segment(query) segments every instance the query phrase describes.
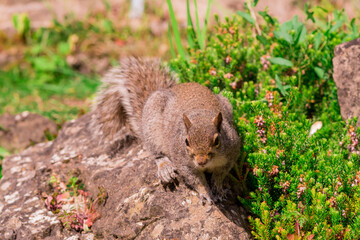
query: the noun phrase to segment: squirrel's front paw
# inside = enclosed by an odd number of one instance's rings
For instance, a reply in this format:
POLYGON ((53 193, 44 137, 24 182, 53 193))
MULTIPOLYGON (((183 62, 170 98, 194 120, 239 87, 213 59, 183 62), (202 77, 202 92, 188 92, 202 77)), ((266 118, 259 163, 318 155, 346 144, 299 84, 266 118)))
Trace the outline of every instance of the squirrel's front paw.
POLYGON ((175 179, 177 174, 176 175, 176 170, 170 160, 166 157, 156 158, 156 162, 158 169, 157 174, 162 183, 169 183, 175 179))

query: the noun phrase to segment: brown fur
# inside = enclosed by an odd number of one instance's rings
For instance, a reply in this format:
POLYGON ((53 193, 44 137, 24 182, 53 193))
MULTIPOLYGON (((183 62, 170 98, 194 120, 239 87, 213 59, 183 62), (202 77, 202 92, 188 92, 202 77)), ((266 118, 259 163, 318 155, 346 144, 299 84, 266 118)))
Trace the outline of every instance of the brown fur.
POLYGON ((140 134, 139 129, 142 110, 145 103, 150 94, 158 90, 166 89, 175 85, 176 79, 170 75, 168 70, 162 67, 159 60, 131 58, 127 58, 120 62, 120 66, 114 68, 102 79, 103 87, 99 93, 94 108, 96 111, 98 125, 105 136, 112 136, 121 129, 125 125, 129 126, 135 136, 139 137, 140 134))

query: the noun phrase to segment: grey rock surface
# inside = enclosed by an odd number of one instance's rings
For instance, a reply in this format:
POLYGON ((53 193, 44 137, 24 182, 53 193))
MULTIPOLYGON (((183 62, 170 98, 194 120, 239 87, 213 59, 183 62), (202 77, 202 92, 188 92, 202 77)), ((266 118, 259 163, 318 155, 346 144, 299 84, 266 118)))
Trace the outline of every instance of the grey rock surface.
POLYGON ((56 134, 57 130, 57 126, 56 123, 50 120, 45 117, 38 114, 33 114, 26 111, 16 115, 5 114, 0 117, 0 146, 1 146, 11 151, 18 150, 23 150, 32 144, 43 142, 46 140, 46 133, 51 134, 56 134))
POLYGON ((66 123, 54 141, 35 145, 18 154, 5 158, 3 162, 3 177, 0 181, 0 239, 249 239, 245 211, 233 201, 214 205, 207 204, 203 205, 197 193, 188 188, 180 181, 179 186, 173 191, 164 188, 156 177, 156 167, 150 156, 133 137, 129 136, 126 129, 113 142, 105 143, 89 129, 89 123, 92 116, 90 112, 78 119, 66 123), (107 202, 99 207, 100 217, 94 224, 91 233, 82 234, 78 232, 66 230, 54 214, 46 209, 45 204, 41 197, 41 193, 47 191, 49 178, 54 173, 62 177, 72 174, 82 180, 85 185, 85 190, 96 196, 99 186, 104 187, 108 194, 107 202))
MULTIPOLYGON (((337 87, 337 91, 341 112, 342 117, 345 119, 356 117, 360 118, 360 51, 360 38, 339 45, 335 47, 335 56, 333 59, 334 72, 333 76, 337 87)), ((357 121, 357 127, 360 123, 360 120, 357 121)))

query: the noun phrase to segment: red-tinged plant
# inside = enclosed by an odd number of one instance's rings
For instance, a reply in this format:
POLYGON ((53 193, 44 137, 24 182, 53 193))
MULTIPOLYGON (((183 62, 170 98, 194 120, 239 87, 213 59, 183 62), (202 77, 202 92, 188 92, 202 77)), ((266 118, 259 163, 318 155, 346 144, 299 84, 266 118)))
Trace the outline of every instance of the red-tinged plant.
POLYGON ((79 182, 77 178, 72 177, 67 185, 60 181, 58 176, 54 175, 50 179, 50 184, 54 190, 52 194, 43 193, 43 197, 45 200, 45 204, 47 208, 59 217, 63 225, 69 229, 73 229, 77 231, 89 231, 95 220, 100 216, 96 208, 100 204, 104 203, 107 197, 107 194, 103 187, 99 187, 99 193, 94 201, 91 200, 90 193, 79 189, 79 182))

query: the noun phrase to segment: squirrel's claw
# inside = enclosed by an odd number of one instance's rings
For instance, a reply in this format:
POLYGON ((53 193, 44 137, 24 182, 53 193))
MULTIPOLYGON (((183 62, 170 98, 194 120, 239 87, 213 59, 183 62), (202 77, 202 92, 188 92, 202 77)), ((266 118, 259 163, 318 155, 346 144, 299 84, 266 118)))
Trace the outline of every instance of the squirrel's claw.
POLYGON ((200 198, 202 202, 202 205, 205 205, 207 203, 211 205, 215 204, 214 203, 214 202, 208 193, 204 193, 206 194, 200 194, 200 198))
POLYGON ((172 181, 176 178, 176 170, 170 160, 166 157, 162 157, 155 160, 158 168, 157 174, 162 183, 168 183, 172 181))
POLYGON ((231 191, 227 189, 219 188, 214 188, 216 189, 212 189, 212 195, 215 202, 221 202, 226 200, 228 195, 232 192, 231 191))

